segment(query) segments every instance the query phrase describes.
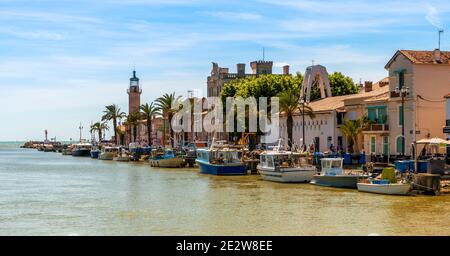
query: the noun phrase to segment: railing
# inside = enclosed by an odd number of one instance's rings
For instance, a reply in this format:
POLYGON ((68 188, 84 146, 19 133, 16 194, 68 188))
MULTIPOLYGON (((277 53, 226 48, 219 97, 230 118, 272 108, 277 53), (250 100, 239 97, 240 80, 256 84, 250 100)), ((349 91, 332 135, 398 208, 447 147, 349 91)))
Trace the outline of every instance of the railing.
POLYGON ((389 125, 387 124, 371 124, 367 125, 367 127, 365 127, 364 131, 389 131, 389 125))

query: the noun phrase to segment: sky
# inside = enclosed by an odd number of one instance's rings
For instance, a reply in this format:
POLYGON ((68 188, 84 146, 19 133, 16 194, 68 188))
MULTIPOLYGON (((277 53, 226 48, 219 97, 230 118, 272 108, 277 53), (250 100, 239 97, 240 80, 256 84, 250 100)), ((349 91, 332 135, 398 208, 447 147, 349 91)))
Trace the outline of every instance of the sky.
MULTIPOLYGON (((211 62, 218 62, 221 67, 229 67, 231 72, 236 72, 236 63, 246 63, 247 72, 250 72, 249 62, 262 59, 263 47, 265 51, 265 59, 274 61, 274 73, 281 73, 281 67, 286 64, 291 65, 291 72, 303 72, 312 63, 324 65, 329 72, 339 71, 353 78, 355 82, 370 80, 377 81, 388 75, 384 66, 397 49, 434 50, 438 43, 438 29, 445 29, 450 19, 450 1, 404 1, 388 0, 366 1, 346 0, 316 1, 306 0, 250 0, 246 1, 168 0, 0 0, 0 141, 43 140, 45 128, 50 136, 61 140, 78 139, 80 121, 83 126, 83 137, 89 139, 88 128, 92 122, 99 121, 105 105, 117 104, 127 112, 128 97, 126 93, 132 71, 135 66, 143 90, 141 102, 150 102, 166 92, 175 92, 179 95, 186 95, 188 90, 195 90, 199 96, 206 91, 206 80, 211 71, 211 62)), ((441 37, 441 50, 450 50, 450 30, 441 37)))

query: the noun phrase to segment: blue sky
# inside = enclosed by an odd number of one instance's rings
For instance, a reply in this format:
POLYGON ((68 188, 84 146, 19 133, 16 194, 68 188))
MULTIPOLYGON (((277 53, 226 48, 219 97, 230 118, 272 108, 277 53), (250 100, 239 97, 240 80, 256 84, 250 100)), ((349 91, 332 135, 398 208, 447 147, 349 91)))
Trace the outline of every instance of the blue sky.
MULTIPOLYGON (((449 20, 450 1, 359 1, 351 0, 329 1, 275 0, 221 1, 195 0, 60 0, 56 1, 44 0, 29 1, 15 0, 0 0, 0 141, 11 140, 42 139, 44 129, 48 129, 51 137, 55 136, 59 139, 77 138, 79 121, 88 127, 91 121, 98 121, 105 105, 115 103, 127 111, 127 93, 128 80, 135 64, 143 88, 142 101, 149 102, 164 93, 174 91, 183 96, 189 89, 204 91, 212 60, 234 72, 236 63, 247 63, 262 58, 262 48, 266 48, 266 58, 275 61, 274 73, 279 73, 283 64, 290 64, 292 71, 303 72, 312 60, 327 67, 329 72, 340 71, 356 80, 378 80, 387 75, 384 66, 397 49, 416 49, 431 50, 437 47, 437 27, 445 28, 449 20)), ((441 48, 447 51, 450 47, 450 31, 443 34, 441 48)), ((83 133, 88 137, 86 128, 83 133)))

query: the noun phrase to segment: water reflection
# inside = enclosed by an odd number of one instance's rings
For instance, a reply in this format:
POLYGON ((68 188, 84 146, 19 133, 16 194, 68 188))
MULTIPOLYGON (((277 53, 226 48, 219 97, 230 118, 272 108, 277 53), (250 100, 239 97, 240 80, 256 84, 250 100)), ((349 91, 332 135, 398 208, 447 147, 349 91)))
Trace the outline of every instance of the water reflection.
POLYGON ((199 174, 197 169, 152 169, 149 165, 140 163, 123 163, 87 159, 13 148, 0 147, 0 234, 5 235, 19 234, 24 235, 56 234, 101 235, 366 235, 370 234, 391 235, 450 235, 450 229, 448 212, 450 208, 450 196, 428 197, 417 196, 405 197, 387 196, 359 193, 355 190, 326 188, 305 184, 282 184, 264 181, 258 175, 221 177, 199 174))

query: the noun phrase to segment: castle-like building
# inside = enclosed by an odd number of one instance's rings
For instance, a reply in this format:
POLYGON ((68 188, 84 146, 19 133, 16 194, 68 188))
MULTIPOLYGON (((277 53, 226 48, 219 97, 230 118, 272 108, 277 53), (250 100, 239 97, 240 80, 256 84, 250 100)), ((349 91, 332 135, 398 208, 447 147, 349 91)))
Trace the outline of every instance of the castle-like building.
MULTIPOLYGON (((207 97, 218 97, 223 88, 225 84, 235 79, 268 74, 272 74, 273 65, 273 61, 267 61, 261 60, 259 61, 254 61, 250 63, 252 73, 248 74, 246 72, 246 64, 242 63, 237 64, 237 73, 230 73, 228 68, 219 67, 217 63, 213 62, 210 76, 207 77, 207 97)), ((283 75, 289 75, 289 66, 283 66, 283 75)))

